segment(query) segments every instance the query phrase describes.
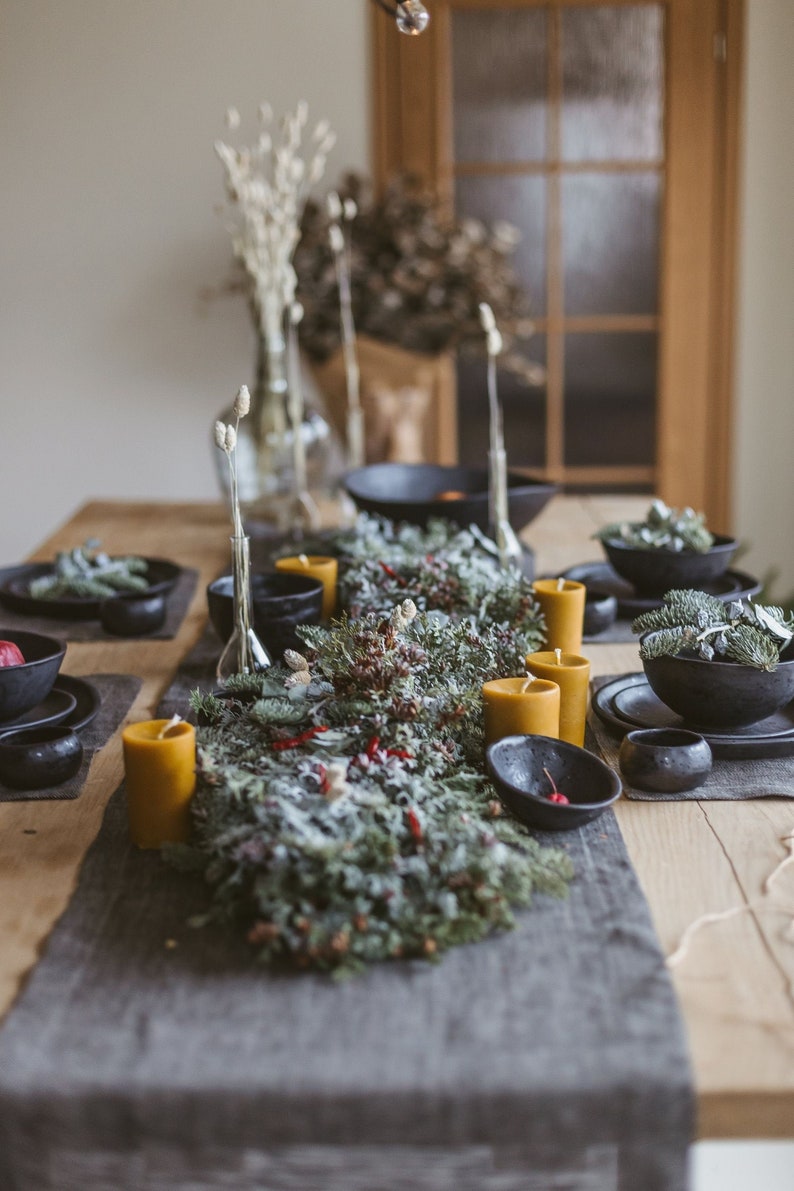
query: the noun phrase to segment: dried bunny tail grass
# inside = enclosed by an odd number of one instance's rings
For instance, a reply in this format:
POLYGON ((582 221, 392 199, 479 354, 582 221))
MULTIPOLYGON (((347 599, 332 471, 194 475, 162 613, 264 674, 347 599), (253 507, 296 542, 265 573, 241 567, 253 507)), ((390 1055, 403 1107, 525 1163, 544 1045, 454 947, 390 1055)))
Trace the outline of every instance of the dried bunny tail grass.
POLYGON ((237 436, 235 428, 230 425, 227 425, 225 433, 225 438, 224 449, 230 454, 235 449, 237 442, 237 436))
POLYGON ((246 416, 250 410, 251 401, 250 392, 246 384, 242 384, 238 392, 233 408, 233 412, 238 420, 246 416))
POLYGON ((221 421, 216 421, 214 428, 214 439, 216 444, 219 449, 226 450, 226 425, 221 421))

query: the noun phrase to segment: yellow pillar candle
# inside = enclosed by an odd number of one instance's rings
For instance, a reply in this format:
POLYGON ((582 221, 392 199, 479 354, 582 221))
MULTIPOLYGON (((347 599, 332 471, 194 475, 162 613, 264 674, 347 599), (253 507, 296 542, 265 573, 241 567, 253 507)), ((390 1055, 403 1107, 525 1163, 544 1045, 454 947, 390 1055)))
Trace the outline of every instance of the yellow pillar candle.
POLYGON ((487 746, 506 736, 532 734, 557 738, 559 734, 560 700, 560 689, 555 683, 527 677, 514 677, 494 680, 482 685, 485 737, 487 746))
POLYGON ((527 670, 537 677, 557 683, 560 689, 560 739, 581 747, 584 743, 589 688, 590 666, 589 660, 579 655, 556 650, 531 653, 526 656, 527 670))
POLYGON ((128 725, 122 734, 130 838, 138 847, 148 849, 159 848, 165 842, 185 842, 189 836, 189 806, 195 787, 196 748, 194 727, 184 721, 160 719, 128 725))
POLYGON ((303 574, 319 580, 323 583, 322 619, 327 620, 336 612, 338 564, 336 558, 328 556, 310 555, 301 554, 296 556, 287 556, 275 560, 275 568, 280 571, 303 574))
POLYGON ((560 649, 569 653, 581 652, 586 593, 585 584, 563 579, 538 579, 532 585, 537 600, 543 613, 546 625, 545 644, 548 649, 560 649))

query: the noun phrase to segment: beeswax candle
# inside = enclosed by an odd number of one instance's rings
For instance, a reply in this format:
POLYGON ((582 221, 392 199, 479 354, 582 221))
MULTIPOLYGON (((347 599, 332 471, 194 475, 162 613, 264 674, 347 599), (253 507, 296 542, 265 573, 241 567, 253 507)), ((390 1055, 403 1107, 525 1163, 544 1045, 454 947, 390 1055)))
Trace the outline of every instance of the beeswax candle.
POLYGON ((494 680, 482 685, 485 737, 487 746, 506 736, 530 734, 542 735, 557 738, 559 734, 560 690, 556 683, 532 678, 513 677, 494 680))
POLYGON ((586 593, 585 584, 565 579, 540 579, 533 582, 532 586, 546 622, 545 645, 547 649, 558 649, 575 654, 581 652, 586 593))
POLYGON ((320 580, 323 584, 322 620, 326 620, 333 616, 336 610, 338 565, 336 558, 328 556, 310 555, 301 554, 296 556, 287 556, 275 560, 275 566, 278 571, 299 573, 320 580))
POLYGON ((185 842, 189 836, 189 806, 195 787, 195 729, 184 721, 173 723, 165 718, 128 725, 122 734, 130 838, 137 846, 146 849, 158 848, 165 842, 185 842))
POLYGON ((589 660, 579 655, 555 650, 527 654, 526 663, 528 670, 538 677, 556 683, 560 689, 560 739, 582 747, 584 743, 589 688, 590 666, 589 660))

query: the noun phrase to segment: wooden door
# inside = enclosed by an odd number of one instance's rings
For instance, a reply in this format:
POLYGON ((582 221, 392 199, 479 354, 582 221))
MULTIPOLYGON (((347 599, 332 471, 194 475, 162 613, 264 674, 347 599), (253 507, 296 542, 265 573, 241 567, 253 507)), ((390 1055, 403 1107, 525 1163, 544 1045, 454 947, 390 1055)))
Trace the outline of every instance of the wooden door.
MULTIPOLYGON (((523 235, 516 263, 533 302, 537 332, 527 351, 545 366, 546 386, 529 391, 503 375, 500 381, 511 461, 573 488, 655 490, 671 503, 701 508, 717 528, 726 530, 729 511, 731 337, 742 0, 431 0, 429 29, 419 38, 401 38, 384 12, 374 13, 375 169, 379 184, 403 169, 418 175, 461 214, 516 223, 523 235)), ((463 454, 482 449, 482 378, 474 368, 459 373, 459 416, 463 454)))

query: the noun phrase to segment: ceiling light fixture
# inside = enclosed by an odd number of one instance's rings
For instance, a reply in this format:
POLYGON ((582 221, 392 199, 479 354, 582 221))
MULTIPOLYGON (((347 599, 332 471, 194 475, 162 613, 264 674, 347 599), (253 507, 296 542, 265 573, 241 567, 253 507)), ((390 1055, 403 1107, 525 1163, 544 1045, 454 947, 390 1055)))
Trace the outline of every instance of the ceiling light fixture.
POLYGON ((427 27, 430 17, 428 12, 421 0, 372 0, 382 9, 395 18, 398 30, 406 35, 417 36, 427 27))

